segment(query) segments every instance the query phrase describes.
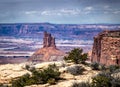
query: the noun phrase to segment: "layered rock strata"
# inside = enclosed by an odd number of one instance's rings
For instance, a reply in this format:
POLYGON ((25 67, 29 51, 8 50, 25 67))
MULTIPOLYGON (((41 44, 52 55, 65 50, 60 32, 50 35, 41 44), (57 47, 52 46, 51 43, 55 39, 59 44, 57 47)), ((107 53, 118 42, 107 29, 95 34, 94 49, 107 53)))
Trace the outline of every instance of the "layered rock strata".
POLYGON ((94 37, 94 42, 92 52, 92 56, 91 61, 93 62, 97 62, 107 65, 120 65, 120 30, 113 30, 109 31, 104 31, 98 34, 99 35, 94 37))
POLYGON ((55 61, 62 60, 64 55, 65 55, 65 53, 56 48, 55 39, 56 38, 52 37, 50 33, 44 32, 43 44, 43 48, 41 48, 34 53, 31 57, 31 58, 28 59, 31 61, 55 61))

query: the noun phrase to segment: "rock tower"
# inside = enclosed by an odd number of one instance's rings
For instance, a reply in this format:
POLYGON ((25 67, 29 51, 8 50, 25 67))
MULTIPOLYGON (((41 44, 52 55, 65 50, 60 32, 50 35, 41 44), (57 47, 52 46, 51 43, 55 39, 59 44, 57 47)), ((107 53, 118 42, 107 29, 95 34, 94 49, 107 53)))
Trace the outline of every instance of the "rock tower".
POLYGON ((36 61, 34 62, 43 61, 54 61, 63 60, 63 58, 65 54, 65 53, 56 48, 55 39, 52 35, 51 37, 51 34, 46 32, 44 32, 43 44, 43 48, 41 48, 34 53, 28 60, 31 61, 36 61))
POLYGON ((55 38, 51 36, 51 34, 46 32, 45 30, 44 34, 43 43, 43 47, 51 47, 56 48, 55 42, 55 38))
POLYGON ((93 62, 97 62, 107 65, 120 65, 120 30, 113 30, 109 31, 104 31, 98 34, 99 35, 94 37, 94 42, 92 52, 92 56, 91 61, 93 62))

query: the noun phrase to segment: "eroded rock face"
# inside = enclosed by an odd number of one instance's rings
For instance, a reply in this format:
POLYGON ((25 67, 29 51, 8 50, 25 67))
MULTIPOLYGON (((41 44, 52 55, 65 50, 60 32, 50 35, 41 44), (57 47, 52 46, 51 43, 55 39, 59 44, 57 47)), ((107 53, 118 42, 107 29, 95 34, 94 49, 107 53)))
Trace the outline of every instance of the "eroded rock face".
POLYGON ((43 48, 41 48, 34 53, 31 57, 31 58, 28 59, 31 61, 37 61, 35 62, 40 61, 53 61, 62 60, 65 54, 65 53, 56 48, 55 39, 52 35, 51 37, 51 34, 46 32, 44 32, 43 44, 43 48))
POLYGON ((55 38, 51 36, 51 34, 46 32, 45 30, 44 34, 43 43, 43 47, 52 47, 56 48, 55 42, 55 38))
POLYGON ((116 65, 114 64, 120 65, 120 30, 115 30, 117 31, 105 31, 101 33, 98 34, 98 36, 94 37, 94 42, 92 52, 92 57, 91 61, 93 62, 97 62, 107 65, 116 65))

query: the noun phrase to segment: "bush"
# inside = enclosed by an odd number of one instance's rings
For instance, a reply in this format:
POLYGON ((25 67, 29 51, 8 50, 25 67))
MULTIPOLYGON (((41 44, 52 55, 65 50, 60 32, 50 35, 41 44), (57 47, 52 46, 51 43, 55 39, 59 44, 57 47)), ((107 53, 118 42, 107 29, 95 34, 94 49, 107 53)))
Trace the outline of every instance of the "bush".
POLYGON ((115 70, 120 69, 120 67, 117 65, 110 65, 108 68, 110 72, 114 72, 115 70))
POLYGON ((100 74, 98 75, 93 78, 92 77, 92 81, 91 86, 94 87, 111 87, 111 82, 110 84, 111 78, 108 77, 107 74, 100 74))
POLYGON ((48 78, 48 82, 51 86, 52 85, 56 83, 54 78, 50 78, 49 80, 48 78))
POLYGON ((103 72, 99 74, 93 78, 92 77, 92 81, 91 86, 94 87, 120 87, 120 76, 117 75, 116 72, 114 73, 103 72))
MULTIPOLYGON (((17 79, 12 81, 12 87, 24 87, 27 83, 28 85, 27 81, 30 79, 30 75, 28 74, 26 74, 17 79)), ((30 83, 29 85, 31 85, 30 83)))
POLYGON ((77 75, 82 74, 85 69, 81 66, 77 65, 70 67, 67 68, 67 71, 73 75, 77 75))
POLYGON ((84 63, 85 63, 85 62, 87 59, 87 53, 83 53, 85 54, 81 53, 84 51, 82 49, 74 48, 74 49, 70 51, 72 52, 69 52, 68 56, 65 56, 64 59, 66 61, 71 61, 75 63, 76 64, 81 63, 79 62, 84 63))
POLYGON ((91 64, 92 71, 93 70, 99 70, 99 63, 95 62, 91 64))
POLYGON ((77 83, 79 82, 74 82, 71 87, 90 87, 90 86, 89 82, 83 82, 77 83))
POLYGON ((44 84, 48 82, 51 84, 55 83, 56 81, 60 79, 60 72, 58 72, 58 68, 57 70, 55 63, 54 65, 49 65, 49 67, 45 69, 41 70, 37 71, 39 70, 32 70, 32 76, 31 76, 28 74, 24 75, 17 79, 12 81, 12 87, 22 87, 27 85, 38 84, 44 84))
POLYGON ((111 82, 113 86, 114 87, 120 87, 120 69, 115 70, 113 73, 111 73, 112 78, 113 77, 111 82))

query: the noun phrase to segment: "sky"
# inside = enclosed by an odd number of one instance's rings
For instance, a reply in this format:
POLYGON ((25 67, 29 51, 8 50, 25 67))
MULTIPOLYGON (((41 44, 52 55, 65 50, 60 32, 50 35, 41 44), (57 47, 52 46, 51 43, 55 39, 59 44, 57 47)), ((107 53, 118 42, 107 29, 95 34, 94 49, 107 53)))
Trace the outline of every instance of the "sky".
POLYGON ((0 23, 41 23, 46 22, 60 24, 99 24, 103 23, 116 24, 120 24, 120 0, 0 0, 0 23))

